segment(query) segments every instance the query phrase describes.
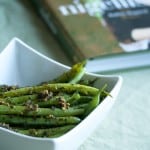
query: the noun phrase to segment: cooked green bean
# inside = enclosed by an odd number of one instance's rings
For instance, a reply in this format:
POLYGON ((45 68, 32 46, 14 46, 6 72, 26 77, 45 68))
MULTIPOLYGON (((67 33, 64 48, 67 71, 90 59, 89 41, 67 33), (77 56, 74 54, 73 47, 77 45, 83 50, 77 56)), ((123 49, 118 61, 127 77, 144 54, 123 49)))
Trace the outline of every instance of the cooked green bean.
POLYGON ((97 88, 84 85, 77 84, 61 83, 56 83, 54 84, 47 84, 40 86, 25 87, 14 90, 9 91, 1 93, 1 97, 14 97, 24 95, 38 93, 42 91, 46 90, 54 92, 58 92, 59 91, 68 93, 72 93, 77 91, 78 92, 85 95, 94 95, 100 90, 98 89, 97 88))
POLYGON ((25 103, 29 100, 31 100, 32 101, 37 99, 38 98, 38 94, 34 94, 30 95, 25 95, 14 97, 9 97, 2 99, 5 101, 11 104, 15 104, 13 105, 17 104, 16 105, 20 104, 24 104, 25 103))
POLYGON ((72 95, 68 95, 64 93, 64 95, 60 95, 54 96, 53 97, 46 100, 47 101, 42 100, 44 101, 41 100, 37 102, 35 103, 37 103, 39 107, 49 107, 53 106, 57 107, 61 107, 62 102, 63 103, 67 103, 65 104, 69 103, 67 102, 70 98, 71 100, 72 95))
POLYGON ((23 134, 36 137, 49 137, 51 138, 58 137, 64 134, 75 127, 75 125, 67 125, 65 126, 57 127, 53 128, 39 129, 15 129, 15 131, 20 133, 23 134))
POLYGON ((85 110, 84 117, 86 116, 94 110, 98 105, 100 101, 100 93, 102 92, 98 92, 94 97, 93 95, 93 98, 88 104, 85 110))
POLYGON ((81 96, 80 95, 78 92, 77 92, 73 93, 73 95, 66 101, 70 104, 71 104, 79 99, 80 99, 81 96))
POLYGON ((81 79, 85 72, 85 69, 86 61, 85 61, 78 63, 72 66, 71 69, 65 72, 61 75, 55 79, 49 82, 50 83, 76 83, 81 79))
POLYGON ((36 128, 40 127, 44 128, 42 127, 50 127, 48 128, 55 126, 55 127, 58 126, 73 124, 78 124, 81 120, 80 118, 72 116, 66 117, 56 117, 52 116, 42 117, 26 117, 11 115, 0 115, 0 122, 3 123, 3 122, 10 125, 10 126, 12 125, 16 125, 16 126, 20 125, 22 127, 32 127, 36 128))
POLYGON ((88 103, 84 103, 80 104, 72 106, 72 108, 77 109, 82 109, 80 108, 86 109, 88 105, 88 103))
POLYGON ((31 116, 43 116, 54 115, 56 117, 71 116, 75 116, 82 115, 84 113, 84 109, 75 109, 71 108, 65 109, 53 108, 49 109, 51 108, 38 108, 38 106, 37 105, 21 106, 12 106, 0 105, 0 115, 14 115, 31 116))
POLYGON ((87 104, 92 100, 93 96, 83 96, 81 95, 79 99, 75 99, 77 100, 71 102, 70 104, 73 106, 75 105, 79 105, 84 103, 88 103, 87 104))

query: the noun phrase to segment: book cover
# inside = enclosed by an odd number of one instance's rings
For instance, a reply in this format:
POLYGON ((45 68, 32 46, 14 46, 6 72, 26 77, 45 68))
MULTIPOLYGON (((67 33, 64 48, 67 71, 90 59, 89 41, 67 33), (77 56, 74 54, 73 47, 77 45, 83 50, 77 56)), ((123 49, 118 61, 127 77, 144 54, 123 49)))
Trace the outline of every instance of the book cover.
POLYGON ((49 0, 32 0, 37 4, 38 2, 38 8, 42 16, 49 26, 58 40, 62 45, 66 51, 66 53, 70 59, 74 62, 80 61, 84 59, 89 59, 93 61, 96 57, 96 61, 102 57, 105 58, 108 56, 110 57, 117 54, 120 58, 120 54, 131 53, 138 51, 148 50, 150 41, 150 34, 148 34, 150 31, 150 8, 148 4, 143 3, 143 1, 137 0, 55 0, 57 1, 49 0))

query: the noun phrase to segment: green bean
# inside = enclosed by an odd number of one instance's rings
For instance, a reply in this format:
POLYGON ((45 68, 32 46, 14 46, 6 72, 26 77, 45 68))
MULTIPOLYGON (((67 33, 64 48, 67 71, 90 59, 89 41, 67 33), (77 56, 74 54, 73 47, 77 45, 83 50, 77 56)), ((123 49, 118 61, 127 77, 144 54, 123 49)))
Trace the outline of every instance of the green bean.
POLYGON ((70 103, 72 106, 77 105, 79 105, 83 103, 87 103, 87 104, 92 100, 93 96, 83 96, 81 95, 79 99, 77 99, 71 103, 70 103))
POLYGON ((80 99, 81 96, 80 95, 78 92, 77 92, 73 93, 73 95, 66 101, 70 104, 71 104, 79 99, 80 99))
POLYGON ((98 105, 100 101, 100 93, 102 92, 98 92, 94 97, 93 95, 93 99, 90 101, 85 109, 84 117, 91 113, 98 105))
POLYGON ((98 105, 103 99, 102 97, 101 99, 101 94, 103 94, 107 86, 107 84, 105 84, 97 93, 93 98, 88 104, 88 105, 85 110, 84 117, 91 113, 98 105))
POLYGON ((72 116, 66 117, 56 117, 52 116, 42 117, 26 117, 11 115, 0 115, 0 122, 3 123, 3 122, 10 125, 10 126, 12 125, 16 125, 16 126, 20 125, 22 127, 32 127, 36 128, 41 127, 48 127, 59 126, 73 124, 78 124, 81 120, 80 118, 72 116))
POLYGON ((8 97, 4 99, 3 100, 11 104, 17 105, 20 104, 24 104, 25 103, 29 100, 31 100, 32 101, 37 99, 38 98, 38 94, 33 94, 31 95, 25 95, 14 97, 8 97))
POLYGON ((7 103, 11 105, 23 105, 34 104, 38 104, 39 107, 46 107, 55 106, 59 106, 61 100, 67 101, 67 99, 71 99, 72 96, 65 93, 62 94, 64 95, 57 94, 59 95, 48 97, 43 97, 43 98, 39 96, 39 94, 28 95, 24 95, 20 96, 12 97, 1 98, 0 100, 0 104, 3 103, 1 104, 7 103))
POLYGON ((68 93, 72 93, 77 91, 78 92, 85 95, 95 95, 99 90, 99 89, 92 87, 84 85, 77 84, 61 83, 56 83, 54 84, 46 84, 41 86, 25 87, 14 90, 9 91, 1 93, 1 97, 12 97, 24 95, 36 93, 38 93, 44 90, 48 90, 53 92, 57 92, 59 91, 68 93))
POLYGON ((48 137, 52 138, 61 136, 67 132, 75 127, 75 125, 67 125, 65 126, 57 127, 53 128, 43 129, 15 129, 15 131, 20 133, 23 134, 36 137, 48 137))
POLYGON ((49 82, 50 83, 76 83, 81 79, 85 72, 85 68, 84 68, 86 64, 86 61, 85 61, 78 63, 72 66, 71 69, 65 72, 61 75, 55 79, 49 82))
POLYGON ((90 86, 94 86, 94 84, 98 79, 99 78, 95 78, 93 79, 82 79, 77 83, 80 84, 90 86))
POLYGON ((60 101, 60 100, 64 99, 64 98, 60 96, 55 96, 57 97, 53 97, 45 101, 41 101, 37 102, 39 107, 43 107, 42 108, 44 107, 45 108, 53 106, 55 106, 59 107, 60 101))
POLYGON ((80 108, 86 109, 88 105, 88 103, 84 103, 80 104, 72 106, 72 108, 77 109, 82 109, 80 108))
POLYGON ((81 115, 84 113, 84 109, 76 109, 70 108, 62 110, 63 109, 55 108, 39 108, 35 105, 23 106, 12 106, 0 105, 0 115, 14 115, 31 116, 43 116, 54 115, 56 117, 72 116, 76 116, 81 115))
POLYGON ((61 102, 62 104, 63 102, 67 104, 67 102, 70 98, 71 99, 72 96, 70 95, 68 95, 64 93, 64 95, 62 95, 58 96, 60 95, 54 96, 53 97, 46 100, 47 101, 42 100, 44 101, 38 101, 37 103, 39 107, 52 107, 50 106, 60 107, 61 106, 61 102))

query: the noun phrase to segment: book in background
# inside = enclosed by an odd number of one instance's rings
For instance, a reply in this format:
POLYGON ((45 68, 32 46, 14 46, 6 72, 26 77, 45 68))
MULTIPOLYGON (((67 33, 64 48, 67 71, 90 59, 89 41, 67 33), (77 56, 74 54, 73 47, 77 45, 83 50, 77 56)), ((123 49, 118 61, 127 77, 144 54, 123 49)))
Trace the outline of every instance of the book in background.
POLYGON ((149 6, 134 0, 69 0, 32 0, 38 11, 46 22, 59 42, 61 44, 69 58, 74 62, 83 61, 81 60, 87 59, 89 60, 87 66, 88 71, 95 72, 99 72, 130 68, 150 65, 150 53, 149 48, 150 38, 150 34, 148 34, 150 26, 150 8, 149 6))

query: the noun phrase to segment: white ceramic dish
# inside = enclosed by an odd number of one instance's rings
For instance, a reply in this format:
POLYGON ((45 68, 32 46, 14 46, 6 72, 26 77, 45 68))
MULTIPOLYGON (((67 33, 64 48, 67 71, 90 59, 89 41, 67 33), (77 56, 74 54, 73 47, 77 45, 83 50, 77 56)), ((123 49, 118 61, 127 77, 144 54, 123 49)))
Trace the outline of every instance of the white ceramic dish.
MULTIPOLYGON (((114 103, 117 96, 119 92, 122 82, 122 78, 119 76, 108 76, 98 75, 90 73, 86 73, 85 77, 92 78, 97 77, 101 79, 101 82, 97 81, 95 85, 96 87, 100 87, 107 82, 108 86, 108 89, 112 97, 108 96, 95 110, 78 125, 73 129, 64 135, 58 138, 38 138, 24 135, 8 130, 4 128, 0 127, 0 149, 3 150, 62 150, 70 150, 77 149, 78 146, 83 143, 86 138, 93 132, 107 114, 114 103)), ((17 38, 13 38, 8 45, 0 54, 0 84, 6 84, 10 85, 15 84, 22 86, 30 85, 34 85, 54 78, 63 72, 69 69, 69 67, 59 63, 41 54, 27 45, 17 38)))

